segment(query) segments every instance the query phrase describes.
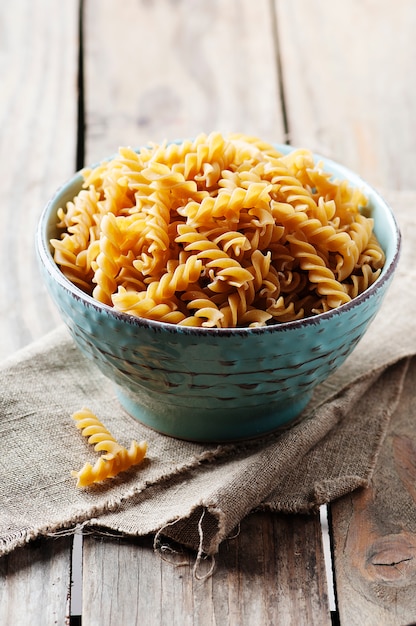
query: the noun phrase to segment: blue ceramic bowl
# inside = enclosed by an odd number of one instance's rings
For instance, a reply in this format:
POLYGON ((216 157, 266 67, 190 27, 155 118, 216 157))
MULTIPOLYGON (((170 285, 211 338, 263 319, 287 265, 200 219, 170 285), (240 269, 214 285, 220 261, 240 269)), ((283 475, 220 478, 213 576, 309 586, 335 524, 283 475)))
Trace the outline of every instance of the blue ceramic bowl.
MULTIPOLYGON (((83 177, 78 173, 57 191, 44 210, 37 229, 36 245, 45 283, 77 345, 116 386, 120 402, 129 413, 143 423, 164 434, 195 441, 229 441, 255 437, 272 431, 294 420, 307 405, 315 388, 340 366, 362 337, 378 311, 397 265, 400 249, 400 233, 392 211, 380 195, 358 176, 342 166, 318 156, 326 170, 362 189, 369 199, 369 207, 375 222, 375 233, 386 254, 385 266, 380 276, 367 291, 337 309, 307 319, 257 328, 220 329, 184 327, 147 320, 120 313, 88 296, 68 280, 54 262, 49 241, 58 235, 56 225, 56 212, 77 194, 81 187, 83 177)), ((277 145, 278 151, 287 152, 289 146, 277 145)))

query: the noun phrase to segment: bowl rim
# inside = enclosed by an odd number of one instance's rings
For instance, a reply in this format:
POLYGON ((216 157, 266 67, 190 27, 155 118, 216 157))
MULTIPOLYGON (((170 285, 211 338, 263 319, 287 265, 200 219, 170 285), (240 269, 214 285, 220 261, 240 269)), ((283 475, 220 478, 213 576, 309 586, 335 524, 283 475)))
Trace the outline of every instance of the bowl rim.
MULTIPOLYGON (((328 311, 296 320, 276 323, 258 327, 237 327, 229 328, 181 326, 181 325, 153 320, 117 311, 114 307, 100 302, 85 292, 67 278, 53 259, 48 233, 53 207, 58 208, 57 200, 67 194, 70 189, 82 183, 82 171, 87 168, 94 168, 99 164, 84 167, 76 172, 57 188, 46 204, 39 217, 35 235, 35 245, 39 260, 54 280, 75 298, 81 301, 101 314, 106 314, 132 326, 188 335, 203 336, 227 335, 238 336, 281 332, 318 325, 325 320, 337 317, 357 307, 367 300, 388 282, 396 269, 401 253, 402 235, 392 208, 378 191, 358 174, 334 160, 311 151, 315 161, 323 163, 326 171, 343 177, 355 186, 360 187, 369 196, 384 208, 391 221, 395 246, 390 261, 385 264, 379 277, 363 292, 348 302, 328 311)), ((272 143, 273 147, 285 154, 298 148, 289 144, 272 143)), ((111 160, 115 155, 102 159, 99 163, 111 160)), ((177 143, 181 140, 169 143, 177 143)), ((137 152, 142 148, 136 148, 137 152)))

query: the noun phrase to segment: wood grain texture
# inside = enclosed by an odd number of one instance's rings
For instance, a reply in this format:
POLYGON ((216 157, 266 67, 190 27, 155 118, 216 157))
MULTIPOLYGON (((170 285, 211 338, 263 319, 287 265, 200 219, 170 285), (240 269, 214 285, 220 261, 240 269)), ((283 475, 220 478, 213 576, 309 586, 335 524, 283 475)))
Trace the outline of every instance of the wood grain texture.
POLYGON ((0 3, 0 73, 1 79, 0 102, 0 162, 2 175, 0 196, 0 359, 42 335, 56 324, 58 320, 55 310, 49 303, 38 269, 34 249, 34 235, 37 221, 45 203, 53 192, 74 171, 77 130, 78 5, 72 0, 17 0, 11 3, 0 3))
POLYGON ((72 538, 65 538, 35 542, 26 548, 19 548, 9 555, 4 557, 0 561, 0 620, 2 624, 17 626, 23 625, 42 626, 57 624, 62 625, 69 623, 70 571, 72 538))
MULTIPOLYGON (((74 169, 77 132, 78 3, 72 0, 18 0, 0 5, 0 163, 2 175, 0 189, 0 360, 39 337, 60 322, 53 306, 49 302, 38 270, 34 247, 34 234, 38 218, 48 198, 74 169)), ((43 541, 17 550, 0 560, 0 620, 2 624, 28 625, 65 624, 69 614, 71 539, 66 539, 43 541)))
POLYGON ((416 404, 414 392, 416 381, 416 366, 409 370, 399 407, 392 420, 389 431, 379 456, 370 488, 357 492, 334 503, 332 509, 336 584, 341 622, 353 626, 401 626, 416 623, 416 441, 414 423, 416 404))
POLYGON ((258 0, 255 4, 250 0, 152 0, 87 0, 85 14, 86 141, 86 162, 91 163, 115 152, 120 145, 138 146, 149 141, 171 140, 213 130, 254 134, 273 141, 282 141, 284 137, 280 100, 272 15, 269 0, 258 0))
POLYGON ((416 55, 416 4, 411 0, 401 0, 393 5, 389 0, 317 0, 312 3, 308 0, 275 0, 290 140, 293 145, 304 145, 344 163, 377 187, 416 190, 414 171, 416 148, 416 83, 413 66, 416 55))
MULTIPOLYGON (((291 143, 302 144, 338 159, 381 188, 416 190, 413 168, 416 145, 416 90, 414 76, 416 5, 410 0, 393 4, 387 0, 315 0, 209 0, 85 0, 86 162, 92 162, 114 152, 120 144, 134 145, 216 130, 246 132, 276 141, 285 140, 278 59, 281 65, 291 143)), ((60 322, 40 280, 32 244, 38 216, 53 190, 75 170, 77 131, 78 2, 74 0, 16 0, 0 6, 0 161, 3 175, 0 196, 0 359, 43 334, 60 322)), ((153 553, 149 541, 85 540, 83 624, 133 623, 160 624, 283 624, 330 624, 319 519, 255 514, 243 521, 239 535, 222 544, 213 576, 204 580, 193 575, 194 555, 164 553, 168 563, 153 553)), ((411 403, 391 428, 371 489, 340 499, 332 508, 332 517, 338 602, 342 626, 402 626, 416 621, 416 449, 414 429, 400 419, 416 412, 411 403)), ((64 623, 68 616, 70 539, 41 541, 0 560, 0 621, 12 624, 40 624, 64 623)), ((202 575, 209 563, 203 562, 199 571, 202 575)))
POLYGON ((242 521, 240 532, 222 545, 217 556, 213 575, 204 579, 212 562, 202 562, 194 575, 195 555, 185 552, 175 553, 166 548, 160 555, 154 553, 150 541, 142 540, 135 544, 89 538, 84 539, 84 565, 83 626, 95 626, 112 622, 131 624, 143 622, 150 626, 162 624, 177 624, 183 626, 201 626, 219 624, 223 626, 244 626, 272 624, 278 626, 305 626, 330 624, 319 519, 315 517, 282 516, 263 514, 252 514, 242 521))

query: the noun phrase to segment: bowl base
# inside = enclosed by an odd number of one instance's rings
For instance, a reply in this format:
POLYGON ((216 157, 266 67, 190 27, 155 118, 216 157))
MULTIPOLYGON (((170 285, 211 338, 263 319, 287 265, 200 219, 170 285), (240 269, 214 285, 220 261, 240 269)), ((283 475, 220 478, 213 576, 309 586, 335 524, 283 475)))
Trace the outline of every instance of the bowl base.
POLYGON ((164 435, 184 440, 203 443, 216 443, 235 442, 260 437, 271 433, 283 427, 287 426, 297 418, 309 402, 312 394, 304 394, 300 397, 291 399, 282 405, 270 403, 267 408, 249 407, 243 407, 223 409, 195 409, 191 407, 159 404, 155 407, 149 408, 137 399, 134 393, 116 386, 117 396, 124 409, 133 417, 146 426, 164 435))

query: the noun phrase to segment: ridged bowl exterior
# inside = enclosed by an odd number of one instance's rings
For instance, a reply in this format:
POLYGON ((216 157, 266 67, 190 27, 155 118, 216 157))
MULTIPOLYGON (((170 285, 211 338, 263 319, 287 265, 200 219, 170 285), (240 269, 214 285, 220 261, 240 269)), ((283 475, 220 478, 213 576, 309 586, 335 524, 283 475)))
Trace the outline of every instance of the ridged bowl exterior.
MULTIPOLYGON (((77 345, 116 386, 120 401, 127 411, 145 424, 165 434, 194 441, 228 441, 258 436, 276 429, 296 418, 310 400, 313 390, 341 365, 362 337, 378 311, 393 276, 400 252, 400 233, 390 208, 378 194, 358 177, 341 166, 322 158, 326 169, 362 188, 369 197, 377 236, 386 253, 386 264, 380 277, 368 290, 350 302, 330 312, 302 320, 258 328, 234 329, 199 329, 155 322, 119 313, 88 296, 66 279, 53 260, 49 242, 56 234, 56 211, 80 190, 81 176, 77 175, 57 191, 45 209, 39 223, 36 244, 44 281, 77 345)), ((287 146, 277 146, 283 151, 287 146)))

